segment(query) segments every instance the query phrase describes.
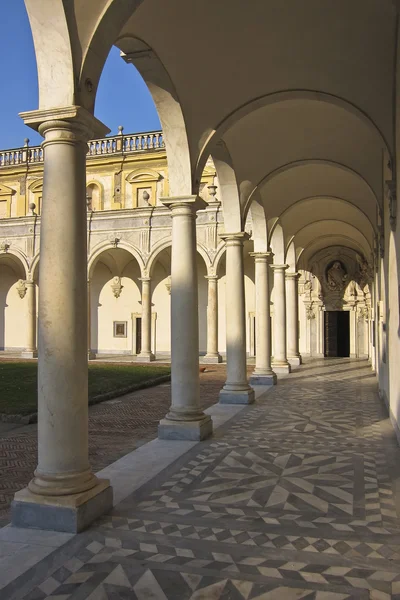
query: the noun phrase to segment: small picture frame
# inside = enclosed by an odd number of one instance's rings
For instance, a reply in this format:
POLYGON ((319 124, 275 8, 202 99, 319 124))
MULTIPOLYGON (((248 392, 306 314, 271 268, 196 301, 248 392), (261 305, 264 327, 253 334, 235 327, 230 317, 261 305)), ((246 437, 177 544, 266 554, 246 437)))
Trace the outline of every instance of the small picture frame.
POLYGON ((121 338, 126 338, 127 336, 127 322, 125 321, 114 321, 113 323, 114 333, 114 337, 121 338))

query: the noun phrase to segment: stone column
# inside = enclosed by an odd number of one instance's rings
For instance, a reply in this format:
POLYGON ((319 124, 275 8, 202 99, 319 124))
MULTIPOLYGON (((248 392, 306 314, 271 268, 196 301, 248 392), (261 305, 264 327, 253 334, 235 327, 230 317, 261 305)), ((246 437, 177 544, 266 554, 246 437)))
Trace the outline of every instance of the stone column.
POLYGON ((271 265, 274 272, 274 357, 272 365, 274 372, 286 374, 291 372, 291 368, 287 359, 286 342, 286 300, 285 277, 285 272, 289 265, 275 265, 271 265))
POLYGON ((212 434, 212 419, 203 413, 200 408, 199 373, 198 288, 196 250, 196 211, 206 206, 205 202, 195 195, 187 197, 174 197, 161 199, 162 203, 171 209, 172 217, 171 294, 171 388, 172 400, 170 409, 166 416, 159 424, 158 432, 161 439, 193 440, 202 440, 212 434))
POLYGON ((299 366, 301 363, 301 356, 299 350, 299 332, 298 289, 298 283, 299 273, 286 272, 285 278, 286 282, 286 308, 287 330, 287 358, 289 363, 293 366, 299 366))
POLYGON ((25 123, 39 128, 39 132, 44 135, 44 177, 41 225, 41 248, 38 344, 39 350, 38 375, 38 466, 27 488, 16 493, 12 508, 12 525, 75 532, 79 531, 112 507, 112 489, 108 480, 98 480, 91 471, 88 459, 88 379, 87 356, 87 229, 85 194, 86 180, 85 166, 88 138, 94 136, 102 137, 107 129, 86 110, 76 106, 24 113, 25 123))
POLYGON ((140 279, 142 283, 142 317, 141 324, 142 346, 140 354, 135 358, 140 362, 150 362, 155 360, 155 356, 151 351, 151 317, 152 313, 151 308, 151 279, 147 277, 144 277, 140 279))
POLYGON ((245 304, 244 270, 243 257, 243 241, 249 237, 245 232, 220 235, 226 244, 226 344, 227 380, 219 396, 219 403, 238 404, 250 404, 254 402, 254 390, 247 382, 246 357, 246 337, 245 304))
POLYGON ((207 316, 207 354, 200 359, 202 363, 222 363, 222 358, 218 351, 218 277, 215 275, 205 276, 208 281, 208 293, 207 316))
POLYGON ((92 351, 91 346, 91 290, 90 281, 88 278, 87 283, 87 300, 88 312, 87 317, 88 321, 87 326, 87 333, 88 355, 88 360, 92 360, 96 358, 96 354, 92 351))
POLYGON ((36 326, 37 322, 36 305, 36 285, 34 281, 30 280, 26 280, 25 283, 26 289, 27 315, 28 322, 27 323, 27 340, 26 349, 20 354, 24 358, 37 358, 36 335, 36 326))
POLYGON ((269 272, 269 264, 272 257, 272 252, 265 253, 251 253, 255 260, 255 287, 256 309, 256 362, 255 369, 250 379, 250 384, 254 385, 274 385, 277 381, 277 377, 271 367, 271 332, 270 301, 269 272))

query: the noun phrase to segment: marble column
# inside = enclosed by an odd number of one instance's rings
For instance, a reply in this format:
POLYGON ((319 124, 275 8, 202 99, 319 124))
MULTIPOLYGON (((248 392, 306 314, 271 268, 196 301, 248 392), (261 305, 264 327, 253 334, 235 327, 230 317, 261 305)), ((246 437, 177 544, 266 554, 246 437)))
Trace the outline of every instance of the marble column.
POLYGON ((187 197, 174 197, 161 199, 162 203, 171 209, 172 221, 171 291, 171 407, 165 418, 160 422, 158 430, 159 438, 164 439, 189 440, 202 440, 212 434, 212 422, 210 417, 202 412, 200 408, 199 369, 198 290, 196 246, 196 211, 205 207, 206 203, 196 195, 187 197))
POLYGON ((87 317, 88 321, 87 326, 87 333, 88 355, 88 360, 94 360, 96 357, 95 353, 92 351, 91 346, 91 287, 91 283, 89 279, 87 281, 87 299, 88 313, 87 317))
POLYGON ((226 344, 227 380, 219 395, 219 402, 230 404, 253 404, 255 396, 253 388, 249 384, 247 379, 246 358, 246 329, 243 249, 244 240, 248 238, 247 234, 243 232, 220 235, 226 244, 226 344))
POLYGON ((222 362, 222 358, 218 351, 218 277, 215 275, 205 276, 208 281, 208 293, 207 316, 207 354, 201 358, 201 363, 218 363, 222 362))
POLYGON ((32 280, 25 280, 26 291, 27 313, 27 341, 25 350, 20 354, 24 358, 37 358, 36 335, 37 325, 36 302, 36 283, 32 280))
POLYGON ((286 309, 287 331, 287 358, 289 363, 293 366, 299 366, 301 363, 301 356, 299 350, 299 321, 298 298, 298 285, 299 273, 290 272, 286 272, 285 278, 286 282, 286 309))
POLYGON ((141 300, 142 306, 141 334, 142 340, 141 339, 142 346, 140 354, 136 358, 137 361, 142 362, 150 362, 155 360, 155 357, 151 350, 151 322, 152 324, 151 315, 152 315, 151 308, 151 279, 148 277, 144 277, 140 279, 142 283, 142 296, 141 300))
POLYGON ((44 178, 41 223, 41 247, 38 343, 38 464, 33 478, 25 489, 16 493, 12 508, 12 522, 14 526, 38 528, 72 532, 80 531, 112 507, 112 489, 108 480, 98 479, 91 470, 88 458, 88 378, 87 355, 87 261, 86 176, 85 170, 87 141, 90 137, 102 137, 107 129, 82 107, 71 106, 22 114, 26 124, 37 128, 44 137, 44 178))
POLYGON ((272 256, 271 252, 265 253, 251 253, 255 261, 255 294, 256 314, 255 318, 256 324, 256 360, 255 369, 250 379, 250 384, 255 385, 273 385, 277 383, 277 378, 271 366, 271 328, 270 305, 269 266, 272 256))
POLYGON ((273 370, 279 374, 281 373, 286 374, 291 372, 291 367, 287 359, 286 340, 286 299, 285 276, 285 272, 289 265, 275 265, 271 265, 274 272, 274 356, 272 366, 273 370))

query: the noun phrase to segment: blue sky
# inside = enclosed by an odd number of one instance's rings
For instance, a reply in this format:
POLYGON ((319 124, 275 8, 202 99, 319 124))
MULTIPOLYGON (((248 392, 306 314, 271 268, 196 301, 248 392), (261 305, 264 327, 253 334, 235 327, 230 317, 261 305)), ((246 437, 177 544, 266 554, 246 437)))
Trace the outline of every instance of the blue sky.
MULTIPOLYGON (((28 137, 31 145, 39 144, 42 139, 40 135, 24 125, 17 113, 38 108, 38 90, 36 64, 30 27, 23 0, 0 0, 1 8, 0 35, 3 50, 0 62, 0 77, 2 82, 2 92, 0 96, 0 148, 15 148, 23 145, 24 138, 28 137)), ((103 71, 97 95, 95 112, 96 116, 108 126, 115 134, 119 125, 123 125, 125 133, 156 130, 161 127, 153 102, 146 86, 137 71, 130 65, 126 65, 119 55, 119 49, 112 48, 103 71)))

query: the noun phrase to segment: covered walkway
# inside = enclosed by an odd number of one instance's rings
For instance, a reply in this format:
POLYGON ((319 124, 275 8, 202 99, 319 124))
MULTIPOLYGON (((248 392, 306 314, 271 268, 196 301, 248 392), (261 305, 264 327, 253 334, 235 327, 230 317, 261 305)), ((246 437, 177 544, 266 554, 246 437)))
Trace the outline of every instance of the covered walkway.
MULTIPOLYGON (((25 532, 25 543, 52 535, 67 542, 0 591, 0 598, 34 600, 85 600, 132 599, 177 600, 310 599, 327 600, 400 598, 400 522, 396 514, 400 453, 386 410, 378 397, 376 379, 367 361, 342 359, 311 360, 258 398, 254 406, 218 406, 211 408, 216 430, 213 437, 200 443, 155 440, 117 462, 101 474, 110 476, 116 496, 123 497, 114 469, 133 474, 139 453, 149 447, 155 464, 157 447, 171 447, 178 459, 123 500, 107 515, 85 532, 74 536, 7 528, 0 532, 3 548, 17 547, 25 532), (233 417, 217 428, 229 416, 233 417)), ((9 557, 0 561, 3 570, 9 557)))

